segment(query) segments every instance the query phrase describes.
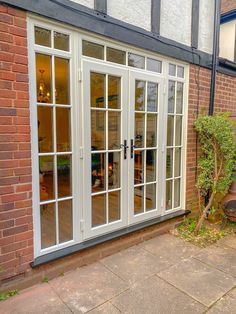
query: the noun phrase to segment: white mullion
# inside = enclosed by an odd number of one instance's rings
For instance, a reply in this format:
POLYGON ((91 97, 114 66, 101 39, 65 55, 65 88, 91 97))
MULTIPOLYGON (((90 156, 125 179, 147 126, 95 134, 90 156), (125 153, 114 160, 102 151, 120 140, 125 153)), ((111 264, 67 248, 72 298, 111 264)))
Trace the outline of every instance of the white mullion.
POLYGON ((108 224, 109 223, 108 218, 108 212, 109 208, 108 203, 109 199, 108 201, 108 74, 106 74, 105 79, 105 98, 106 118, 105 122, 106 138, 106 144, 105 161, 105 173, 106 191, 106 224, 108 224))
MULTIPOLYGON (((147 138, 147 81, 145 81, 145 91, 144 108, 145 121, 144 126, 144 154, 143 158, 144 168, 144 174, 143 180, 144 188, 144 214, 146 211, 146 172, 147 154, 146 150, 147 146, 146 144, 147 138)), ((146 60, 146 58, 144 59, 146 60)), ((144 62, 146 63, 146 61, 144 62)))

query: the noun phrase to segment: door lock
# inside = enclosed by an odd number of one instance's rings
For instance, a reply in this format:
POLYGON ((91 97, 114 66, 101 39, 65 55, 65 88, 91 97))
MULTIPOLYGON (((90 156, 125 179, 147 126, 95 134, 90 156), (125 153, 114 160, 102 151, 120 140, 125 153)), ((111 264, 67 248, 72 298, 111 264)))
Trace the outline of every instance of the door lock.
POLYGON ((124 159, 127 159, 127 148, 129 148, 129 146, 127 146, 127 140, 124 140, 124 144, 121 144, 120 147, 123 148, 124 148, 124 159))

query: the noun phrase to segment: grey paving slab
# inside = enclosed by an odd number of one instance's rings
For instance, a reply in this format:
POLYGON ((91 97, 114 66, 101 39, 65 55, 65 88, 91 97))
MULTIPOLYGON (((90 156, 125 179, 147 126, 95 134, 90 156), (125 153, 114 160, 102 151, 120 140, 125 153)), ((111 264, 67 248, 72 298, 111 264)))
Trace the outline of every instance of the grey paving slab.
POLYGON ((226 246, 222 247, 214 245, 204 249, 198 254, 194 257, 196 258, 207 264, 217 268, 228 273, 229 274, 235 277, 236 277, 236 250, 226 246))
POLYGON ((178 314, 203 313, 206 309, 203 305, 193 299, 166 282, 154 275, 141 282, 136 283, 132 288, 124 292, 117 297, 111 300, 111 303, 115 305, 122 313, 137 314, 173 314, 178 314))
POLYGON ((235 314, 236 312, 236 298, 231 297, 230 295, 227 295, 223 297, 206 312, 209 314, 235 314))
POLYGON ((119 310, 109 302, 106 302, 106 303, 98 307, 91 311, 89 311, 89 314, 119 314, 121 313, 120 310, 119 310))
POLYGON ((180 261, 196 254, 202 249, 192 244, 169 234, 166 234, 159 236, 140 244, 140 246, 149 252, 157 256, 158 261, 167 262, 170 266, 180 261))
POLYGON ((165 269, 170 265, 167 261, 163 260, 159 260, 154 256, 150 253, 143 249, 135 246, 108 257, 104 258, 101 262, 103 264, 107 267, 113 272, 119 276, 130 284, 132 284, 138 280, 142 280, 148 277, 153 274, 165 269))
POLYGON ((232 248, 236 250, 236 235, 232 235, 225 237, 221 239, 217 242, 217 245, 222 246, 227 246, 232 248))
POLYGON ((157 275, 161 277, 203 304, 209 306, 215 302, 231 289, 233 288, 236 283, 236 279, 233 277, 221 271, 211 267, 194 258, 189 258, 165 270, 157 275))
POLYGON ((60 299, 48 284, 41 284, 43 285, 35 286, 23 291, 18 295, 0 303, 0 314, 29 314, 33 313, 40 314, 42 313, 47 314, 67 314, 71 312, 67 307, 60 299))
POLYGON ((63 301, 67 304, 74 313, 84 313, 102 304, 123 291, 127 288, 127 284, 121 279, 105 268, 102 264, 98 263, 94 263, 94 264, 84 267, 78 269, 62 277, 50 281, 50 284, 63 301))

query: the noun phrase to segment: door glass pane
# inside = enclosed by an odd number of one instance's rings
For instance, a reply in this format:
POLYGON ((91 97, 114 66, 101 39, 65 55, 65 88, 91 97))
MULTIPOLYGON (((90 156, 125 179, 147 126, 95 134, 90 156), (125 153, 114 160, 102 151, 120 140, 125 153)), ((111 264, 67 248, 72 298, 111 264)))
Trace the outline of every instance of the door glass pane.
POLYGON ((65 242, 71 240, 73 237, 73 226, 72 207, 72 200, 65 200, 67 201, 62 201, 58 202, 58 209, 59 229, 59 243, 65 242))
POLYGON ((111 189, 119 188, 120 186, 120 152, 111 152, 109 153, 108 154, 108 188, 111 189))
POLYGON ((135 151, 134 156, 134 184, 139 184, 144 182, 144 151, 142 151, 138 150, 140 151, 135 151))
POLYGON ((69 60, 61 58, 55 57, 55 99, 57 104, 70 104, 70 90, 69 71, 69 60))
POLYGON ((92 227, 95 227, 101 225, 106 224, 106 194, 102 194, 98 195, 92 196, 92 227))
POLYGON ((68 51, 69 51, 69 35, 64 34, 62 33, 54 32, 54 48, 61 50, 68 51))
POLYGON ((148 82, 147 89, 147 111, 153 112, 157 112, 158 108, 158 85, 155 83, 148 82))
POLYGON ((147 185, 146 186, 146 211, 148 211, 152 210, 156 208, 156 184, 149 184, 147 185))
POLYGON ((71 130, 70 123, 70 109, 57 107, 56 110, 56 125, 57 145, 57 151, 59 152, 63 152, 70 151, 71 149, 71 142, 70 137, 71 139, 70 130, 71 130))
POLYGON ((168 115, 167 126, 167 146, 173 146, 174 130, 174 116, 172 116, 168 115))
POLYGON ((135 82, 135 110, 138 111, 144 111, 145 109, 145 81, 141 81, 137 80, 135 82))
POLYGON ((134 215, 145 212, 144 211, 144 186, 134 187, 134 215))
POLYGON ((92 163, 91 169, 92 171, 92 179, 91 177, 92 191, 93 193, 101 191, 104 191, 106 188, 106 154, 104 153, 93 153, 91 157, 92 163))
POLYGON ((120 112, 109 111, 108 114, 108 149, 119 149, 120 147, 121 141, 120 137, 121 133, 120 126, 120 112))
POLYGON ((147 59, 147 70, 152 71, 159 73, 163 72, 162 71, 162 62, 154 59, 148 58, 147 59))
POLYGON ((51 56, 46 55, 42 54, 36 53, 36 70, 37 90, 37 102, 42 103, 52 103, 52 96, 51 98, 52 92, 51 69, 51 56))
POLYGON ((169 64, 169 75, 172 76, 176 76, 176 65, 172 64, 169 64))
POLYGON ((72 180, 71 175, 71 156, 69 155, 58 155, 57 158, 57 172, 58 180, 58 197, 65 197, 70 196, 72 195, 72 191, 71 180, 72 180))
POLYGON ((180 116, 176 116, 176 120, 175 135, 175 146, 179 146, 181 145, 182 129, 182 117, 180 116))
POLYGON ((157 145, 157 115, 155 114, 147 114, 147 127, 146 142, 146 146, 149 147, 156 147, 157 145))
POLYGON ((40 214, 41 234, 41 248, 43 249, 51 246, 56 244, 56 226, 55 203, 51 203, 49 204, 41 205, 40 208, 40 214))
POLYGON ((167 182, 166 180, 166 208, 167 210, 172 208, 172 180, 168 180, 167 182))
POLYGON ((147 150, 146 153, 146 182, 152 182, 156 180, 156 150, 147 150))
POLYGON ((173 81, 169 81, 168 94, 168 113, 174 113, 175 96, 175 82, 173 81))
POLYGON ((177 76, 180 78, 184 78, 184 67, 180 66, 178 66, 177 69, 177 76))
POLYGON ((183 83, 179 83, 178 81, 177 86, 177 91, 176 106, 176 113, 178 114, 182 114, 183 104, 183 83))
POLYGON ((173 149, 167 149, 166 162, 166 177, 169 178, 173 176, 173 149))
POLYGON ((119 109, 121 106, 121 89, 120 82, 122 80, 118 77, 112 76, 108 76, 108 107, 112 109, 119 109))
POLYGON ((109 215, 109 222, 111 222, 116 221, 120 219, 120 191, 114 191, 116 192, 112 192, 108 193, 108 197, 109 215))
POLYGON ((53 116, 52 107, 38 106, 38 142, 39 152, 53 152, 53 116))
POLYGON ((181 175, 181 149, 179 148, 175 148, 175 170, 174 174, 176 178, 177 177, 181 175))
POLYGON ((82 54, 86 56, 95 58, 100 59, 104 59, 104 47, 101 45, 86 41, 83 40, 82 43, 82 54))
POLYGON ((107 61, 113 62, 116 63, 125 65, 126 63, 126 53, 127 52, 116 49, 108 47, 107 48, 107 61))
POLYGON ((39 157, 39 167, 40 187, 40 201, 43 202, 43 201, 55 199, 54 190, 54 157, 52 156, 42 156, 44 157, 39 157))
POLYGON ((91 103, 91 107, 104 108, 105 106, 105 75, 103 74, 93 73, 93 71, 90 75, 90 89, 91 103))
POLYGON ((174 179, 174 208, 179 207, 180 205, 180 179, 176 179, 175 181, 174 179))
POLYGON ((128 65, 132 67, 144 69, 145 67, 145 58, 142 56, 131 53, 128 53, 128 65))
POLYGON ((139 113, 135 113, 135 146, 138 147, 144 147, 144 141, 145 123, 145 114, 139 113))
POLYGON ((44 46, 49 47, 51 47, 51 31, 43 28, 37 27, 35 27, 35 44, 44 46))
POLYGON ((106 147, 106 114, 104 111, 96 110, 97 111, 93 110, 91 112, 91 149, 94 150, 104 150, 106 147))

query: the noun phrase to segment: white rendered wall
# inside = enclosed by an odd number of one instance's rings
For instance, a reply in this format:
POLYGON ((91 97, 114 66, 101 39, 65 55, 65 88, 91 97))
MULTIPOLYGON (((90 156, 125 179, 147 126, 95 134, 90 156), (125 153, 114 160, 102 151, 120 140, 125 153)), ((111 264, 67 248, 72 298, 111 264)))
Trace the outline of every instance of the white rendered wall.
POLYGON ((161 14, 160 35, 162 36, 190 46, 191 44, 191 24, 192 4, 192 0, 161 0, 161 14))
POLYGON ((115 18, 134 25, 140 27, 149 31, 151 31, 151 0, 108 0, 107 3, 107 14, 115 18))
POLYGON ((234 61, 235 41, 235 37, 236 21, 230 21, 232 22, 225 23, 221 25, 220 32, 220 57, 225 58, 229 60, 234 61))
POLYGON ((94 9, 94 0, 70 0, 77 3, 83 5, 92 9, 94 9))
POLYGON ((213 49, 213 41, 214 21, 214 8, 215 10, 214 0, 200 0, 199 24, 199 36, 198 49, 208 53, 212 53, 213 49))

